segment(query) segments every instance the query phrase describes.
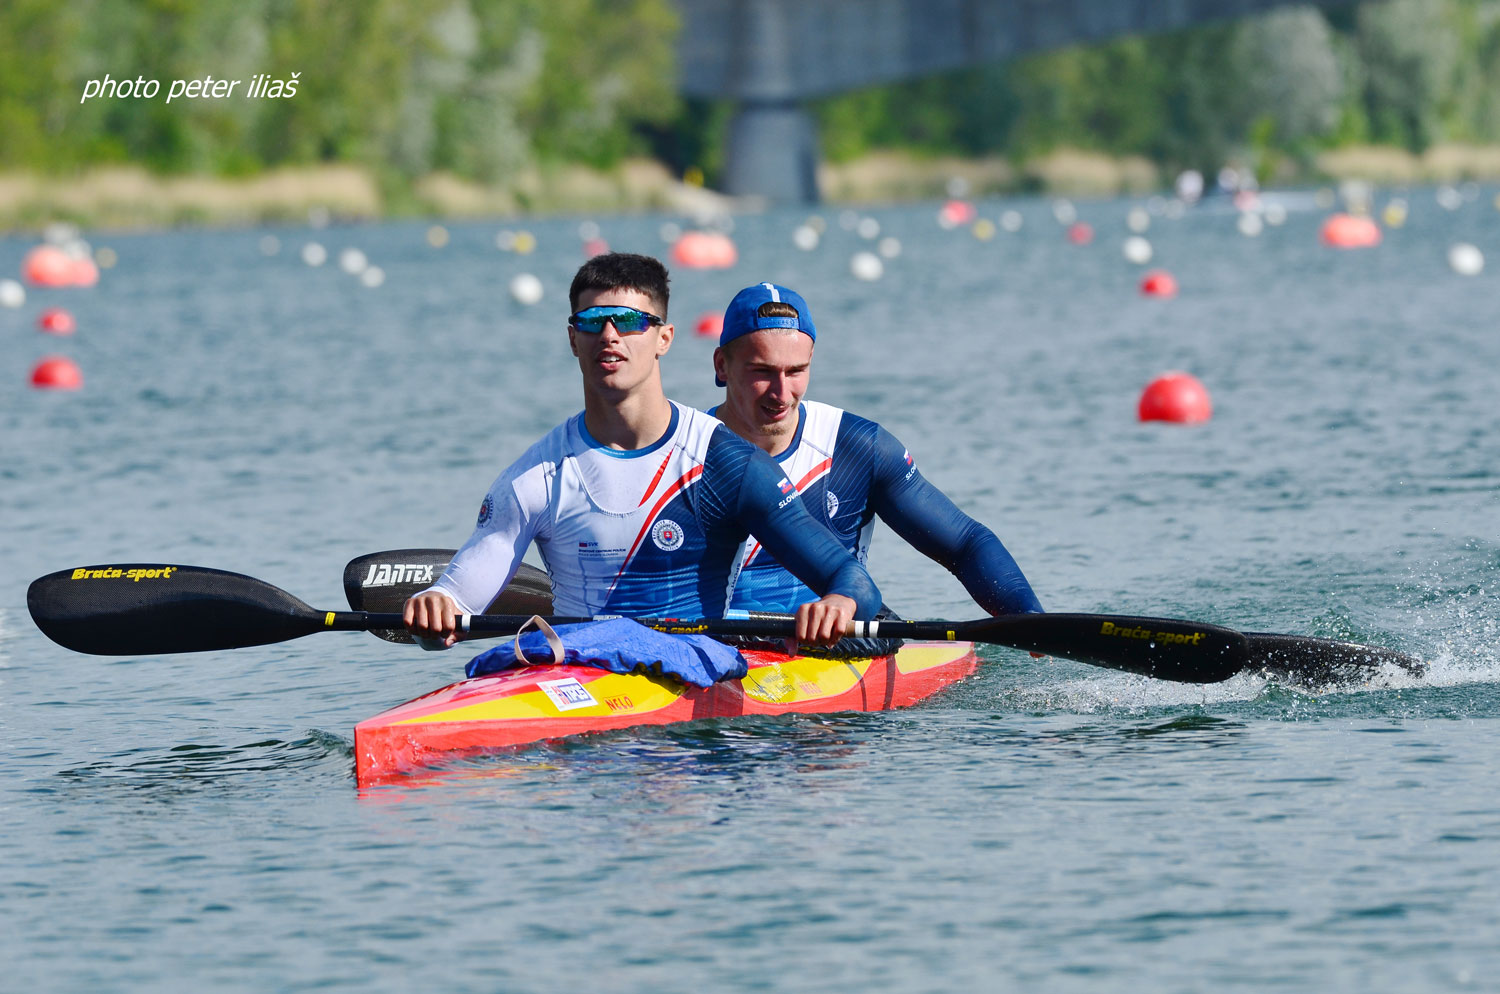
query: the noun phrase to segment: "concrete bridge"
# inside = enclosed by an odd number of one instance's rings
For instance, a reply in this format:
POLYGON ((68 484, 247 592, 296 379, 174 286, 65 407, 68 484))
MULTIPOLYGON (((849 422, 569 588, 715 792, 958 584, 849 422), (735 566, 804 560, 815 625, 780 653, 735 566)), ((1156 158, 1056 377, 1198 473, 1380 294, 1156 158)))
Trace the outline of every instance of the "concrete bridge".
MULTIPOLYGON (((725 186, 730 194, 760 196, 776 202, 816 201, 817 140, 814 127, 801 102, 811 98, 1082 42, 1101 41, 1120 35, 1168 31, 1210 21, 1233 19, 1287 4, 1292 0, 675 0, 684 21, 678 47, 681 92, 689 96, 733 99, 739 105, 730 127, 725 186)), ((1299 0, 1321 7, 1347 6, 1352 0, 1299 0)))

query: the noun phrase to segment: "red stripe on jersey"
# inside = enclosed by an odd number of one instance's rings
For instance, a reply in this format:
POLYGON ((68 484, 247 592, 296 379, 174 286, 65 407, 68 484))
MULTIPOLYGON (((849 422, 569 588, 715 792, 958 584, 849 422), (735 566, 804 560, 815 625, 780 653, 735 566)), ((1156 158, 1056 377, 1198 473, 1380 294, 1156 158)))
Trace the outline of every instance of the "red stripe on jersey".
POLYGON ((605 600, 612 594, 620 579, 644 537, 651 528, 660 512, 676 493, 685 488, 703 473, 703 465, 696 465, 669 487, 652 508, 615 577, 607 594, 605 600))
POLYGON ((661 479, 667 467, 673 453, 673 449, 669 447, 668 451, 656 473, 650 482, 637 506, 643 506, 649 498, 657 484, 661 479))
MULTIPOLYGON (((800 493, 809 485, 831 468, 832 456, 813 467, 796 485, 796 490, 800 493)), ((742 566, 748 566, 762 548, 757 540, 746 557, 742 566)))

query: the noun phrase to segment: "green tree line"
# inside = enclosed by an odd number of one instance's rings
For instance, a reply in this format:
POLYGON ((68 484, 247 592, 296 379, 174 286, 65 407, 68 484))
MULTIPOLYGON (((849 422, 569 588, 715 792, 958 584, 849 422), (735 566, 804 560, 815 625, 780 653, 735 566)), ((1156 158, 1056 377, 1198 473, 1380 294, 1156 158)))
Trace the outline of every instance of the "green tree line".
POLYGON ((1163 165, 1216 167, 1232 154, 1305 159, 1321 149, 1360 144, 1391 145, 1419 153, 1437 141, 1500 143, 1500 2, 1493 0, 1371 0, 1344 8, 1282 7, 1248 19, 1155 36, 1126 37, 1098 46, 1075 47, 831 99, 817 107, 824 153, 833 160, 849 159, 876 148, 902 147, 971 155, 1006 155, 1022 160, 1063 147, 1147 157, 1163 165))
MULTIPOLYGON (((0 168, 56 172, 102 164, 141 163, 161 172, 243 175, 276 166, 348 161, 397 178, 445 170, 479 181, 499 181, 523 166, 557 161, 608 167, 628 155, 651 154, 681 171, 697 166, 715 179, 730 110, 726 103, 682 100, 673 90, 677 15, 668 0, 97 0, 7 0, 0 8, 0 168), (163 99, 173 79, 249 79, 259 73, 284 80, 298 73, 298 94, 288 98, 163 99), (105 76, 161 80, 164 92, 153 99, 101 97, 79 103, 86 83, 105 76)), ((883 147, 1025 159, 1062 147, 1145 156, 1166 166, 1215 166, 1233 153, 1306 158, 1321 149, 1363 143, 1395 145, 1419 152, 1436 141, 1500 142, 1500 0, 1371 0, 1345 8, 1284 7, 1238 22, 1077 47, 837 96, 814 103, 825 155, 837 162, 883 147)))

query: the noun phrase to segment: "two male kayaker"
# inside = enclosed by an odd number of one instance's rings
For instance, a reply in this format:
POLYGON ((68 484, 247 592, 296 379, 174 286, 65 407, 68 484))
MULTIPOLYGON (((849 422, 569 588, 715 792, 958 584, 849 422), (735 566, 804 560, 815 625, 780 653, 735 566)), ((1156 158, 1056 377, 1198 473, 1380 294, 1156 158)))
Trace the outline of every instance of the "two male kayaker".
MULTIPOLYGON (((806 300, 788 288, 764 282, 738 292, 726 311, 719 345, 713 356, 717 385, 726 388, 724 403, 709 411, 741 437, 773 456, 815 517, 831 529, 845 548, 864 562, 877 516, 914 547, 952 572, 983 609, 994 615, 1043 611, 1021 569, 991 530, 963 513, 951 500, 922 476, 907 448, 879 424, 830 405, 805 400, 817 333, 806 300)), ((800 580, 777 561, 777 553, 750 540, 744 548, 742 569, 733 594, 732 608, 765 611, 790 611, 810 594, 800 580)))
POLYGON ((434 585, 407 600, 403 616, 413 635, 454 644, 459 615, 479 613, 511 578, 531 542, 536 542, 551 578, 555 612, 573 616, 721 617, 726 609, 747 536, 754 536, 812 592, 795 609, 797 639, 810 644, 830 644, 840 638, 849 620, 872 618, 880 606, 879 592, 861 563, 809 512, 780 465, 710 416, 666 398, 658 365, 673 344, 674 328, 667 320, 668 273, 658 259, 614 252, 595 257, 580 268, 571 284, 568 340, 582 372, 585 409, 550 432, 500 475, 484 497, 475 530, 434 585))

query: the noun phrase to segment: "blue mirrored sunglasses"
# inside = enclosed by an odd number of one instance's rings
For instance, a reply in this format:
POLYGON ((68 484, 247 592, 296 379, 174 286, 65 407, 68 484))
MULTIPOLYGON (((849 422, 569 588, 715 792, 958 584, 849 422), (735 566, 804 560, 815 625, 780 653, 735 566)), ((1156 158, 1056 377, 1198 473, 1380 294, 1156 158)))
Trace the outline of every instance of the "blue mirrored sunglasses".
POLYGON ((653 314, 626 306, 594 306, 570 315, 569 326, 581 332, 599 335, 607 322, 612 322, 620 334, 636 334, 645 332, 651 326, 664 324, 663 319, 653 314))

